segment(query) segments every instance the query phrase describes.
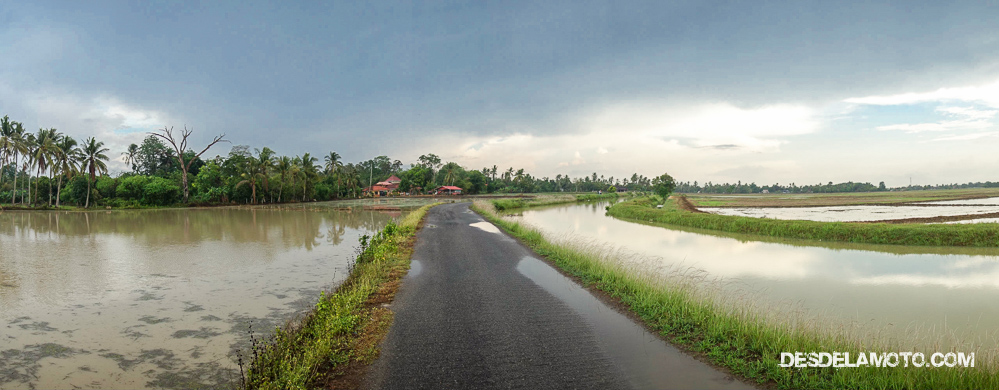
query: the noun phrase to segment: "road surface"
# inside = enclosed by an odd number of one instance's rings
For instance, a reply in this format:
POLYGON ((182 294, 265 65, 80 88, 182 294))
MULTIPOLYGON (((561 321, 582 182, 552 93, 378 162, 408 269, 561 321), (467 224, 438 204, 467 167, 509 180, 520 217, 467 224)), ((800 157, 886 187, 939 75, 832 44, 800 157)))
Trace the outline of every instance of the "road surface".
POLYGON ((737 389, 752 388, 668 345, 541 261, 537 255, 469 209, 469 203, 436 206, 427 213, 424 228, 418 233, 410 272, 405 278, 392 306, 395 316, 394 323, 382 345, 381 355, 366 376, 365 387, 373 389, 510 389, 630 389, 737 389))

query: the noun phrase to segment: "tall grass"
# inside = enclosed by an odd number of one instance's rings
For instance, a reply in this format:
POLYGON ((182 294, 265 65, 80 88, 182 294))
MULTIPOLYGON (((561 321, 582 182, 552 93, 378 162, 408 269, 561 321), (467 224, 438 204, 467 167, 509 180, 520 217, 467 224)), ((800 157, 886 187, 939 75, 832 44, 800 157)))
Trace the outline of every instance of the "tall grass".
POLYGON ((779 368, 780 352, 848 352, 853 356, 860 352, 902 352, 913 351, 930 353, 896 339, 856 334, 851 327, 832 328, 819 318, 763 306, 748 299, 726 298, 699 272, 690 270, 650 271, 645 266, 626 266, 635 262, 622 259, 622 252, 547 236, 537 229, 500 217, 491 203, 476 200, 474 209, 562 269, 587 285, 605 292, 618 300, 642 319, 647 326, 673 343, 703 356, 749 381, 779 388, 802 388, 815 389, 838 388, 927 389, 972 389, 999 388, 995 362, 995 350, 979 351, 970 346, 960 352, 976 352, 976 368, 917 368, 913 366, 889 368, 864 367, 850 368, 779 368))
POLYGON ((612 205, 608 211, 609 215, 626 220, 634 220, 656 224, 682 226, 734 233, 751 234, 773 237, 874 244, 937 246, 999 247, 999 224, 905 224, 826 222, 757 218, 689 212, 678 207, 674 199, 667 200, 662 209, 654 209, 655 201, 647 197, 612 205))
POLYGON ((318 387, 332 374, 353 361, 368 363, 377 355, 372 349, 377 344, 377 340, 360 341, 366 337, 365 331, 373 326, 382 330, 387 329, 385 316, 377 316, 368 303, 371 298, 389 283, 400 278, 409 267, 410 245, 418 225, 431 205, 427 205, 407 215, 398 225, 391 223, 369 240, 366 235, 362 239, 357 259, 349 277, 331 294, 323 293, 314 309, 298 323, 278 329, 270 339, 259 343, 255 342, 249 358, 248 369, 243 380, 243 387, 250 389, 302 389, 318 387))

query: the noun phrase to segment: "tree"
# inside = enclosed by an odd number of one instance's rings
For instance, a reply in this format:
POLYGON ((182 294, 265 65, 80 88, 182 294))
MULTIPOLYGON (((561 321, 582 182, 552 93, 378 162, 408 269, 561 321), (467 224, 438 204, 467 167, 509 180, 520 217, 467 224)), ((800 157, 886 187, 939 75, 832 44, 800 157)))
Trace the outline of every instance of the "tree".
POLYGON ((188 139, 194 130, 189 130, 185 125, 184 129, 181 133, 181 138, 179 144, 173 134, 173 127, 161 129, 162 133, 150 133, 150 134, 161 138, 170 143, 173 147, 177 157, 178 162, 180 163, 183 195, 183 202, 187 203, 189 199, 188 176, 188 171, 193 161, 219 142, 228 142, 224 137, 224 133, 215 137, 202 151, 198 153, 191 159, 185 162, 184 159, 184 152, 187 148, 188 139))
POLYGON ((78 172, 77 162, 82 159, 81 151, 76 147, 78 142, 69 136, 63 136, 58 144, 59 153, 57 157, 55 166, 59 172, 59 181, 57 186, 56 203, 57 209, 60 204, 62 184, 62 177, 67 175, 67 179, 72 177, 73 173, 78 172))
MULTIPOLYGON (((265 193, 264 200, 270 195, 269 186, 269 172, 275 168, 275 152, 267 147, 265 147, 261 150, 257 150, 258 155, 257 160, 257 169, 259 174, 263 180, 263 185, 265 193)), ((271 202, 273 202, 273 197, 271 194, 271 202)))
POLYGON ((343 166, 340 160, 341 156, 337 153, 332 150, 325 158, 325 169, 327 172, 327 174, 336 179, 336 189, 334 197, 338 197, 339 195, 340 178, 339 175, 340 170, 343 166))
POLYGON ((83 164, 85 171, 89 173, 87 184, 88 184, 85 204, 85 208, 89 208, 89 200, 91 192, 91 183, 98 172, 103 173, 107 173, 107 167, 105 162, 109 157, 103 153, 108 152, 108 149, 103 147, 104 142, 97 142, 93 137, 89 137, 84 143, 82 150, 83 164))
POLYGON ((311 179, 315 178, 318 174, 317 166, 315 164, 318 160, 317 158, 313 157, 308 153, 304 153, 301 159, 301 168, 300 172, 303 178, 303 195, 302 200, 305 201, 307 193, 307 185, 311 179))
POLYGON ((665 173, 658 177, 652 179, 652 184, 654 192, 661 197, 665 201, 668 197, 670 193, 672 193, 675 187, 675 182, 673 178, 669 174, 665 173))
POLYGON ((277 159, 276 166, 276 170, 280 173, 281 187, 279 190, 278 202, 282 201, 283 190, 285 183, 285 176, 292 170, 293 166, 292 159, 287 156, 282 156, 277 159))
POLYGON ((137 159, 139 156, 139 146, 133 143, 127 148, 126 152, 123 152, 124 160, 125 163, 130 165, 134 173, 137 168, 137 159))
POLYGON ((241 174, 244 179, 235 185, 234 189, 238 188, 244 185, 249 184, 251 188, 251 204, 256 204, 256 178, 259 176, 266 176, 261 173, 260 164, 260 160, 253 157, 249 157, 244 165, 245 172, 241 174))
POLYGON ((886 191, 886 186, 884 182, 882 180, 879 184, 878 189, 880 191, 886 191))

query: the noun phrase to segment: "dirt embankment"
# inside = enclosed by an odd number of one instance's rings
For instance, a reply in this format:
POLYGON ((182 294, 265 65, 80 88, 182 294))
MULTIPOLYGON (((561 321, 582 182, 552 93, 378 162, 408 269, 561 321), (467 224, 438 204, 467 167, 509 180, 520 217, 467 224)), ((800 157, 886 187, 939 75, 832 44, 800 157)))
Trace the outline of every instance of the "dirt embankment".
POLYGON ((691 203, 687 199, 685 196, 679 195, 670 196, 670 198, 675 200, 678 206, 683 210, 695 213, 706 213, 698 209, 691 203))
POLYGON ((895 219, 872 221, 865 221, 860 223, 880 223, 895 224, 918 223, 937 223, 988 218, 999 218, 999 212, 992 213, 958 215, 914 218, 895 219))

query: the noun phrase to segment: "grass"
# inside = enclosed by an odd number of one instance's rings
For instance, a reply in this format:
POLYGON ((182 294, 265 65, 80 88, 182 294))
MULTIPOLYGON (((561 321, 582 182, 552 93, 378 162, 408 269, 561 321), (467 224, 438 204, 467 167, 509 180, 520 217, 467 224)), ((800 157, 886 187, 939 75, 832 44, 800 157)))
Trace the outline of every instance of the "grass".
POLYGON ((358 257, 348 278, 332 294, 323 293, 313 310, 298 323, 279 328, 270 339, 260 342, 254 341, 252 351, 242 385, 249 389, 303 389, 319 387, 336 382, 338 377, 361 365, 371 364, 378 355, 377 346, 386 333, 392 321, 392 313, 380 305, 392 299, 400 281, 409 268, 412 244, 418 225, 431 205, 427 205, 407 215, 398 225, 391 223, 367 242, 367 236, 363 237, 358 257))
POLYGON ((889 368, 862 367, 852 368, 779 368, 780 352, 848 352, 853 356, 860 352, 889 352, 920 351, 885 340, 860 338, 847 329, 838 331, 828 329, 815 320, 755 306, 736 300, 725 300, 704 287, 703 277, 686 272, 654 273, 626 266, 619 253, 567 240, 558 241, 531 227, 501 218, 492 203, 477 201, 473 208, 487 219, 519 239, 536 252, 589 287, 605 292, 637 315, 647 327, 675 345, 700 355, 750 382, 769 387, 792 389, 865 388, 894 389, 970 389, 999 388, 994 357, 976 353, 976 368, 917 368, 913 366, 889 368))
POLYGON ((667 200, 662 209, 653 208, 656 202, 649 198, 641 198, 612 205, 607 214, 617 218, 663 226, 678 226, 789 239, 801 239, 871 244, 930 246, 999 247, 999 224, 897 224, 875 223, 827 222, 784 220, 720 215, 707 213, 694 213, 680 208, 674 199, 667 200))
POLYGON ((491 201, 496 209, 502 211, 523 208, 576 202, 597 200, 604 199, 614 199, 618 197, 618 193, 613 193, 595 194, 590 193, 586 194, 574 194, 541 195, 531 198, 518 198, 498 199, 491 201))
POLYGON ((698 207, 804 207, 854 205, 879 205, 902 204, 916 202, 982 198, 999 196, 999 188, 974 188, 968 189, 898 191, 874 192, 844 193, 784 194, 779 193, 769 194, 684 194, 691 203, 698 207))

